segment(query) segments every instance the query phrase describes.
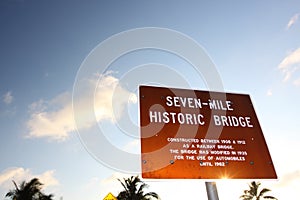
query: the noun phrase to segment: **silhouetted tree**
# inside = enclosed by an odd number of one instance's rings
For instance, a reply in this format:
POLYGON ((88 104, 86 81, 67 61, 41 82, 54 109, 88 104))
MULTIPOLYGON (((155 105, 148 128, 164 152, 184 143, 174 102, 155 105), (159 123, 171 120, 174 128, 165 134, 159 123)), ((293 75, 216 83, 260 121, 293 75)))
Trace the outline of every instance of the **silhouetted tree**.
POLYGON ((27 183, 24 181, 18 186, 14 180, 13 183, 15 187, 14 189, 9 191, 6 195, 6 197, 8 197, 12 200, 52 200, 53 196, 52 194, 48 195, 46 195, 41 192, 42 186, 43 185, 37 178, 33 178, 30 182, 27 183))
POLYGON ((122 185, 124 189, 124 191, 122 191, 118 194, 117 199, 120 200, 149 200, 153 198, 155 199, 159 199, 159 195, 154 192, 152 192, 144 193, 144 189, 148 187, 148 185, 141 181, 139 177, 137 176, 132 176, 126 180, 125 177, 123 182, 119 179, 118 179, 122 185))
POLYGON ((272 199, 276 200, 278 199, 272 196, 267 196, 264 194, 272 190, 265 188, 264 188, 261 190, 259 190, 259 188, 261 184, 260 182, 256 182, 254 181, 249 184, 249 190, 244 190, 244 194, 239 197, 243 200, 253 200, 268 199, 272 199))

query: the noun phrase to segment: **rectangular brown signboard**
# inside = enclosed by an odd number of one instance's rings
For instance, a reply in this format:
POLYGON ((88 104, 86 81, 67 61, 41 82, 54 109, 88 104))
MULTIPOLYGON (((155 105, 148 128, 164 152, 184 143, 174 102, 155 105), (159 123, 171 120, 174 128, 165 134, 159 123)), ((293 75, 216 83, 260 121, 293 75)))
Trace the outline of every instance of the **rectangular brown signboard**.
POLYGON ((193 179, 220 179, 224 178, 233 179, 276 179, 277 176, 258 120, 249 95, 217 92, 188 90, 184 89, 168 88, 145 86, 140 86, 139 90, 140 106, 141 152, 142 178, 149 178, 170 179, 174 178, 193 179))

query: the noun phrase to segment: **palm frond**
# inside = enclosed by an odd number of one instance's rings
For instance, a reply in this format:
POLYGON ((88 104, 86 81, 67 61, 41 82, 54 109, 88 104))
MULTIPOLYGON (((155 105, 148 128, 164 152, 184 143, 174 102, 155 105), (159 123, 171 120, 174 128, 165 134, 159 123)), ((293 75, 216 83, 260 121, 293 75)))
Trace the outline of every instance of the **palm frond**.
POLYGON ((272 199, 276 200, 278 199, 272 196, 264 196, 265 199, 272 199))
POLYGON ((272 196, 265 196, 265 193, 269 192, 272 190, 265 188, 261 189, 263 190, 259 190, 260 184, 262 183, 253 181, 249 184, 249 189, 247 190, 243 190, 244 194, 239 197, 243 200, 254 200, 252 199, 259 200, 263 198, 266 199, 274 199, 276 200, 276 198, 272 196))
POLYGON ((118 179, 119 181, 122 185, 124 189, 124 191, 122 191, 118 194, 117 199, 122 200, 147 200, 153 198, 159 199, 158 195, 156 193, 152 192, 151 192, 144 194, 144 190, 149 186, 143 182, 138 176, 131 176, 131 177, 126 179, 124 178, 122 182, 120 179, 118 179))
POLYGON ((15 181, 12 181, 14 185, 15 189, 9 191, 6 195, 6 197, 8 197, 12 199, 13 200, 52 200, 53 196, 52 194, 48 195, 46 195, 41 192, 42 186, 43 184, 36 178, 34 178, 27 183, 24 181, 18 186, 15 181))

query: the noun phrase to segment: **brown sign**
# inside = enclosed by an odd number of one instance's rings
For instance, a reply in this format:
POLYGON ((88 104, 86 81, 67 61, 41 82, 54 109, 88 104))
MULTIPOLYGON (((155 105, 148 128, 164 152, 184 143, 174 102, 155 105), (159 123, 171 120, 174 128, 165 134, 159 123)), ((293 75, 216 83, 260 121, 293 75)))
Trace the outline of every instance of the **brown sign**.
POLYGON ((219 179, 223 178, 236 179, 275 179, 277 177, 263 134, 249 95, 180 89, 144 86, 140 86, 140 109, 142 178, 154 178, 169 179, 176 178, 199 179, 219 179))

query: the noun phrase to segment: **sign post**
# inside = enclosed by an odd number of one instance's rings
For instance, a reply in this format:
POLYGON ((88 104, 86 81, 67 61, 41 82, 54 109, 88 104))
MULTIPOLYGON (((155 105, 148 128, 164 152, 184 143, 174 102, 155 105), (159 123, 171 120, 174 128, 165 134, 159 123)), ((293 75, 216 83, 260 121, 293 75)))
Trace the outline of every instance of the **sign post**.
POLYGON ((205 182, 206 188, 208 199, 209 200, 219 200, 219 199, 217 191, 216 183, 214 182, 205 182))

